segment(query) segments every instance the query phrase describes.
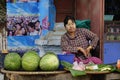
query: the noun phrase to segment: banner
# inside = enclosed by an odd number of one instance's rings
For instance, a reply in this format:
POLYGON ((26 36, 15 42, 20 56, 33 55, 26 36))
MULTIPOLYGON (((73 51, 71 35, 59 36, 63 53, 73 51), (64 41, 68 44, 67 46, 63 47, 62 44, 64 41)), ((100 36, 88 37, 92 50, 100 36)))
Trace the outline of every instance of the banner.
POLYGON ((8 41, 8 50, 9 48, 26 47, 32 47, 36 46, 35 41, 35 39, 39 39, 42 35, 42 37, 48 34, 48 32, 54 29, 55 19, 56 14, 55 7, 53 4, 53 0, 39 0, 41 1, 37 0, 7 0, 7 25, 8 35, 7 33, 8 39, 7 37, 8 41), (54 14, 51 14, 51 10, 54 11, 54 14))

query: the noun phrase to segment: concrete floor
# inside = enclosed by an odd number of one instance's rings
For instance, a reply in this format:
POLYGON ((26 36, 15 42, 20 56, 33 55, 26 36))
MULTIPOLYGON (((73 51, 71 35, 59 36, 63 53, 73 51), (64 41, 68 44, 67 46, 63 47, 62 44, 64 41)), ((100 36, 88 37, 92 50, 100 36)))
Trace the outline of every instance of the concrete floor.
POLYGON ((4 80, 4 75, 0 73, 0 80, 4 80))

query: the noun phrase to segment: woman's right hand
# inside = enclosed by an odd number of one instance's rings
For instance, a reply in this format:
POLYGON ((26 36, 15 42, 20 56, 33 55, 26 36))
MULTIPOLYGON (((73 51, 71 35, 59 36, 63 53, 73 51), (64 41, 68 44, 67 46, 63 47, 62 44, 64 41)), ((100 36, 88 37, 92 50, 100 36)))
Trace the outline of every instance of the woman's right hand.
POLYGON ((81 51, 87 58, 87 53, 85 49, 80 47, 78 47, 78 51, 81 51))

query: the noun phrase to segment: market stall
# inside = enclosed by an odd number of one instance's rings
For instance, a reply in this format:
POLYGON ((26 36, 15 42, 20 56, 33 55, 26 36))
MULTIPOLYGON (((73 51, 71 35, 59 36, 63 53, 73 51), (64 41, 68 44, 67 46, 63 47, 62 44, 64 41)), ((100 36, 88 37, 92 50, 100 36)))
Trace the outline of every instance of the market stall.
MULTIPOLYGON (((33 67, 33 63, 35 65, 33 62, 29 62, 32 64, 26 64, 26 67, 23 67, 24 64, 20 64, 23 66, 19 68, 20 69, 14 67, 14 71, 9 64, 9 66, 3 66, 5 67, 1 69, 1 71, 4 75, 5 73, 5 80, 9 80, 7 79, 14 80, 54 80, 52 79, 57 80, 81 80, 79 79, 84 80, 105 80, 116 79, 120 79, 119 74, 120 70, 115 66, 102 64, 96 65, 97 64, 88 65, 88 66, 86 65, 84 70, 79 70, 73 69, 74 64, 70 63, 72 61, 68 60, 64 61, 66 59, 64 58, 60 58, 60 54, 58 58, 58 59, 60 63, 55 70, 55 65, 53 64, 56 64, 57 59, 53 61, 55 62, 53 63, 49 61, 51 61, 54 59, 52 57, 55 55, 52 55, 48 60, 48 61, 43 63, 45 63, 46 66, 41 66, 40 65, 40 69, 38 68, 39 69, 31 68, 28 67, 31 66, 33 67), (48 64, 51 63, 51 65, 48 64), (48 65, 50 66, 46 67, 48 65), (95 67, 98 66, 98 68, 95 67), (50 67, 52 68, 49 68, 50 67), (34 69, 36 70, 33 70, 34 69)), ((39 62, 39 66, 41 62, 42 63, 43 59, 47 56, 43 56, 44 58, 41 58, 40 63, 39 62)), ((68 55, 64 55, 64 57, 71 57, 68 55)), ((7 65, 8 63, 12 65, 11 63, 13 63, 7 61, 7 65)), ((10 57, 9 59, 8 57, 7 60, 11 61, 10 57)), ((15 57, 11 56, 9 56, 13 58, 12 59, 15 57)), ((82 68, 81 65, 78 67, 82 68)), ((49 58, 51 56, 49 54, 49 58)), ((33 59, 30 60, 33 61, 33 59)), ((41 64, 42 65, 44 65, 45 64, 41 64)), ((10 55, 12 54, 11 52, 10 55)), ((6 61, 6 56, 5 59, 6 61)), ((28 59, 27 62, 29 61, 28 59)), ((25 54, 27 54, 26 52, 25 54)), ((29 57, 31 57, 30 55, 29 57)), ((5 62, 4 64, 6 64, 5 62)))
MULTIPOLYGON (((65 69, 60 70, 46 71, 42 71, 38 69, 37 71, 30 71, 18 70, 14 70, 14 71, 6 69, 3 67, 3 63, 0 64, 2 64, 1 69, 1 74, 2 72, 5 76, 5 80, 45 80, 112 80, 110 79, 117 80, 115 79, 119 80, 120 78, 119 73, 120 71, 114 66, 113 65, 112 70, 100 71, 96 70, 86 71, 78 71, 79 73, 83 72, 81 76, 81 74, 77 74, 79 75, 75 77, 73 75, 73 71, 72 73, 70 68, 70 70, 65 68, 65 69), (114 71, 113 69, 114 67, 114 71)), ((75 12, 76 18, 77 19, 85 19, 89 17, 91 18, 92 22, 92 26, 91 30, 98 34, 100 38, 100 58, 102 57, 101 55, 103 54, 102 47, 103 49, 102 43, 103 29, 102 25, 103 21, 103 12, 101 8, 103 8, 103 0, 99 1, 92 1, 86 0, 86 3, 84 4, 84 0, 70 0, 72 1, 63 0, 66 2, 69 2, 73 5, 72 7, 72 11, 71 12, 71 7, 70 5, 70 10, 60 9, 64 7, 58 8, 61 10, 57 12, 61 15, 56 14, 61 18, 57 18, 57 20, 59 19, 62 21, 61 17, 62 18, 66 16, 61 16, 63 12, 67 14, 72 14, 73 16, 75 12), (84 9, 83 6, 89 3, 90 8, 86 7, 84 9), (100 4, 98 5, 93 6, 93 2, 95 4, 100 4), (98 9, 93 9, 92 7, 96 7, 98 9), (83 10, 85 12, 80 12, 79 10, 83 10), (77 9, 74 10, 73 6, 77 9), (87 12, 87 15, 83 14, 87 12), (89 12, 89 11, 91 11, 90 15, 89 12), (74 5, 73 3, 74 1, 74 5), (97 21, 96 19, 97 17, 97 21), (100 22, 99 20, 100 18, 100 22), (96 27, 97 26, 99 27, 96 27)), ((51 16, 48 14, 46 14, 50 16, 51 17, 47 17, 43 14, 46 13, 48 13, 49 12, 45 12, 43 13, 42 12, 43 9, 45 7, 43 3, 40 3, 43 6, 38 6, 39 2, 38 0, 33 1, 29 0, 31 2, 21 2, 21 0, 17 0, 20 2, 16 4, 13 3, 17 3, 12 0, 8 0, 8 6, 10 10, 7 11, 15 11, 10 8, 12 7, 19 6, 21 9, 20 14, 13 13, 15 14, 15 17, 13 17, 14 15, 8 14, 8 20, 11 21, 9 22, 14 21, 14 24, 17 20, 21 22, 20 19, 20 18, 24 20, 25 20, 25 25, 27 25, 27 22, 34 22, 37 20, 35 19, 40 19, 40 24, 43 25, 43 30, 44 28, 42 35, 47 34, 48 31, 53 29, 54 21, 52 21, 52 18, 55 18, 55 15, 51 16), (53 23, 51 27, 49 29, 48 25, 50 25, 48 21, 50 20, 52 24, 53 23), (41 12, 43 15, 43 16, 38 16, 41 14, 37 14, 41 12), (20 4, 23 4, 23 6, 18 5, 20 4), (34 12, 34 14, 30 14, 28 13, 33 13, 34 12), (23 8, 26 7, 26 9, 23 8), (42 8, 42 9, 40 9, 38 8, 42 8), (34 11, 35 9, 37 11, 34 11), (24 15, 23 13, 26 13, 24 15), (27 17, 24 16, 28 15, 27 16, 27 17), (11 4, 12 1, 12 6, 11 4), (17 16, 19 15, 19 17, 17 16), (47 28, 48 30, 46 30, 47 28), (24 11, 27 11, 25 12, 24 11)), ((41 46, 41 42, 39 45, 40 36, 29 36, 29 35, 22 37, 18 35, 17 36, 13 36, 13 34, 9 33, 8 38, 8 39, 10 42, 8 44, 9 47, 7 49, 6 45, 7 47, 6 33, 4 33, 4 35, 2 39, 2 43, 0 43, 0 45, 3 47, 0 47, 0 51, 2 48, 3 52, 0 53, 1 54, 2 56, 2 62, 5 62, 3 61, 6 54, 2 54, 1 53, 8 53, 7 50, 9 48, 8 52, 17 52, 22 56, 24 52, 25 52, 28 50, 33 50, 37 52, 38 52, 39 56, 42 51, 40 51, 38 50, 41 49, 41 50, 44 48, 41 46), (37 39, 38 39, 37 45, 34 43, 36 38, 37 39), (12 35, 13 37, 10 36, 12 35)), ((51 47, 52 42, 56 44, 59 44, 59 37, 55 37, 57 36, 55 34, 53 38, 53 32, 52 36, 49 37, 47 42, 44 44, 47 44, 47 46, 49 41, 49 46, 48 46, 46 50, 48 50, 48 47, 52 49, 53 51, 53 47, 51 47), (52 41, 51 39, 52 37, 52 41), (54 42, 53 40, 54 38, 54 42)), ((54 11, 55 11, 55 9, 53 5, 51 5, 50 9, 54 11)), ((64 31, 62 30, 58 34, 57 30, 56 32, 60 37, 60 33, 62 33, 63 35, 64 31)), ((63 3, 62 0, 60 6, 63 5, 64 1, 63 3)), ((11 31, 11 27, 9 25, 9 30, 11 31)), ((59 54, 61 52, 57 50, 56 50, 59 54)), ((14 26, 12 30, 13 32, 14 30, 14 26)), ((56 46, 54 46, 54 49, 56 49, 56 46)), ((45 0, 40 0, 46 2, 45 0)), ((58 26, 55 28, 58 29, 58 26)), ((72 58, 68 58, 69 60, 72 58)), ((65 6, 66 6, 66 4, 65 2, 65 6)), ((49 11, 48 8, 47 11, 49 11)), ((16 9, 17 10, 20 8, 16 9)), ((60 46, 59 49, 60 51, 60 46)), ((50 0, 52 1, 54 0, 50 0)), ((59 1, 58 3, 60 3, 59 1)), ((45 3, 47 4, 49 3, 45 3)), ((52 63, 54 63, 53 61, 52 63)), ((57 0, 56 1, 57 3, 57 0)))

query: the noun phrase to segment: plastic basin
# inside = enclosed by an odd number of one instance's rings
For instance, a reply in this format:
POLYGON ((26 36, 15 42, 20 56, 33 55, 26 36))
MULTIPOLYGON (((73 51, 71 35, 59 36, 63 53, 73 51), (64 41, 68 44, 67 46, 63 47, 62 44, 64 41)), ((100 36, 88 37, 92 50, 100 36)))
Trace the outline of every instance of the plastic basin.
POLYGON ((74 60, 74 54, 59 54, 56 56, 58 56, 60 63, 59 69, 63 69, 65 68, 61 65, 61 61, 65 61, 70 63, 73 64, 74 60))

